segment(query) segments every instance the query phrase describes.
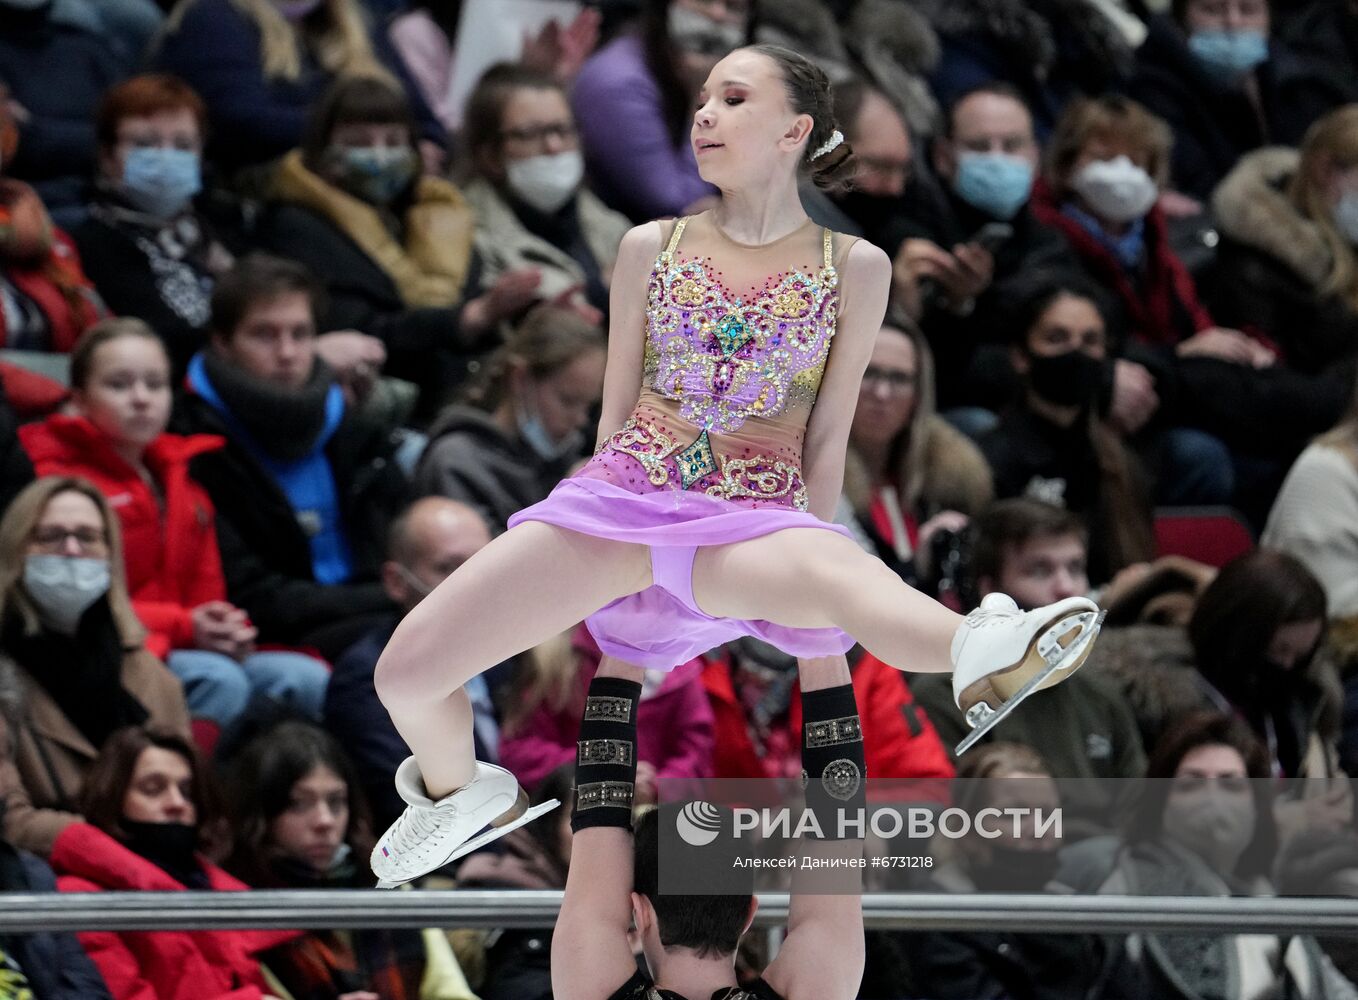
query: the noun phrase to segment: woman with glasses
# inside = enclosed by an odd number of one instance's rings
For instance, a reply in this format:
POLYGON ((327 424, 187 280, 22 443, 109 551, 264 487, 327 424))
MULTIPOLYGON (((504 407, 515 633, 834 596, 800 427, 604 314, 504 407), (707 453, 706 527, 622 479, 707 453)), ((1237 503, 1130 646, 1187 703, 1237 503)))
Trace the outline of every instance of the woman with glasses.
POLYGON ((100 323, 83 337, 72 354, 71 377, 74 413, 23 426, 19 436, 39 475, 80 475, 97 485, 117 511, 124 541, 124 567, 133 609, 148 632, 146 646, 164 661, 184 685, 191 715, 225 729, 244 713, 253 693, 270 697, 311 718, 319 719, 329 672, 323 662, 300 653, 256 650, 256 632, 243 611, 228 602, 209 495, 188 473, 193 457, 222 447, 221 439, 211 435, 180 436, 165 433, 171 406, 171 368, 164 345, 147 325, 136 319, 117 319, 100 323))
POLYGON ((358 77, 339 80, 315 109, 301 147, 286 155, 275 174, 258 236, 265 248, 304 264, 327 284, 328 306, 316 320, 321 331, 357 330, 383 341, 387 373, 414 382, 424 391, 423 406, 431 414, 446 392, 462 380, 473 356, 492 348, 499 323, 523 313, 539 296, 540 272, 535 268, 508 270, 487 282, 474 243, 474 212, 456 186, 420 172, 414 119, 404 93, 379 79, 358 77))
POLYGON ((485 263, 487 279, 517 268, 537 267, 541 272, 540 296, 549 298, 577 288, 580 300, 599 310, 607 310, 608 287, 619 243, 630 225, 624 216, 608 208, 582 184, 585 168, 575 121, 563 87, 548 73, 504 62, 487 71, 472 94, 467 107, 464 141, 470 152, 474 175, 463 189, 477 216, 477 247, 485 263))
POLYGON ((884 325, 878 334, 861 385, 849 437, 843 502, 851 506, 854 520, 872 542, 877 554, 913 585, 932 578, 935 568, 930 562, 931 545, 940 532, 958 532, 994 496, 990 468, 974 444, 935 413, 932 357, 919 331, 904 326, 884 325))
POLYGON ((145 631, 134 613, 125 583, 118 521, 102 494, 85 479, 64 476, 39 479, 21 491, 0 520, 0 650, 17 664, 24 690, 25 710, 17 728, 13 770, 1 790, 5 840, 46 857, 59 833, 81 819, 78 805, 85 780, 108 737, 122 726, 149 723, 188 738, 189 718, 179 682, 144 646, 145 631))

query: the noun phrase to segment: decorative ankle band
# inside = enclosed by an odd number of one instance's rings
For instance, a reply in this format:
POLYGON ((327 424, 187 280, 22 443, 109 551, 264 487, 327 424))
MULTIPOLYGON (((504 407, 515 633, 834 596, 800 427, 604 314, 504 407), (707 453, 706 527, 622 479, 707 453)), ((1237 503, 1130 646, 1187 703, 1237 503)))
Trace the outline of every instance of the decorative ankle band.
POLYGON ((837 687, 802 693, 804 726, 802 754, 804 786, 807 806, 815 816, 826 839, 839 839, 841 811, 852 816, 866 806, 864 782, 866 778, 865 754, 861 726, 852 685, 842 685, 837 687))
POLYGON ((591 681, 579 734, 575 775, 575 800, 571 823, 573 831, 596 826, 614 826, 630 830, 636 770, 636 722, 642 685, 619 678, 604 677, 591 681))

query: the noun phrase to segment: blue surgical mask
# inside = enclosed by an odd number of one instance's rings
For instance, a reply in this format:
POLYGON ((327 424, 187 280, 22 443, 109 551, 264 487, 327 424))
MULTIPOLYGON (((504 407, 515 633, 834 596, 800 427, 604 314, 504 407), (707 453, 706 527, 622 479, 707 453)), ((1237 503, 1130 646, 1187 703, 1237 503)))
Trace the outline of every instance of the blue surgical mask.
POLYGON ((957 195, 972 206, 998 219, 1011 220, 1028 200, 1033 180, 1033 167, 1027 160, 1001 153, 987 153, 965 152, 959 156, 954 188, 957 195))
POLYGON ((327 151, 326 158, 338 185, 354 196, 375 205, 384 206, 389 204, 407 188, 416 177, 419 168, 415 154, 409 147, 358 147, 336 146, 327 151))
POLYGON ((517 419, 520 435, 538 457, 545 462, 557 462, 566 457, 578 453, 583 442, 583 434, 578 431, 572 432, 563 440, 557 441, 547 429, 538 415, 522 403, 517 406, 517 419))
POLYGON ((160 218, 170 218, 184 209, 201 189, 201 168, 199 155, 194 151, 157 147, 133 147, 125 157, 122 184, 126 197, 137 209, 160 218))
POLYGON ((1240 31, 1200 30, 1192 33, 1187 40, 1189 48, 1204 67, 1210 71, 1221 74, 1232 80, 1237 79, 1267 60, 1269 53, 1268 39, 1262 32, 1251 30, 1240 31))

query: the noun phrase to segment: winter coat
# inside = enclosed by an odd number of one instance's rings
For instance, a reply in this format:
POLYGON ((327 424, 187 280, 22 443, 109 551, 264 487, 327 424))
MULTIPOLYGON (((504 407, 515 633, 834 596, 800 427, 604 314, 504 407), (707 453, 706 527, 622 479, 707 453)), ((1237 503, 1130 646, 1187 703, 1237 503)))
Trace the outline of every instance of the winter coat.
MULTIPOLYGON (((301 46, 302 74, 294 81, 266 77, 261 60, 261 36, 257 25, 230 0, 195 0, 178 9, 168 23, 153 59, 154 69, 181 77, 202 97, 208 108, 210 142, 206 158, 227 172, 272 160, 300 144, 309 117, 337 75, 323 68, 306 46, 301 46)), ((447 137, 383 32, 368 32, 375 58, 400 81, 418 124, 421 137, 443 144, 447 137)))
MULTIPOLYGON (((41 315, 46 336, 45 349, 54 353, 69 354, 84 331, 108 315, 108 310, 90 279, 84 272, 80 257, 73 239, 59 228, 53 228, 51 255, 68 274, 73 293, 70 297, 48 273, 48 263, 19 267, 11 263, 3 265, 0 287, 8 286, 34 306, 41 315)), ((0 310, 0 348, 17 346, 13 341, 13 332, 6 328, 6 313, 0 310)))
MULTIPOLYGON (((97 931, 78 934, 81 943, 94 960, 116 1000, 257 1000, 270 992, 255 954, 296 937, 296 931, 97 931)), ((185 891, 182 884, 105 833, 83 822, 66 829, 53 846, 52 865, 57 874, 59 890, 64 893, 115 891, 185 891)), ((213 891, 245 891, 248 887, 200 856, 199 862, 213 891)))
POLYGON ((1285 364, 1302 372, 1317 372, 1358 353, 1358 309, 1338 295, 1321 290, 1333 268, 1333 257, 1316 224, 1299 211, 1286 191, 1299 165, 1299 155, 1295 149, 1269 148, 1245 156, 1217 189, 1211 203, 1221 237, 1214 264, 1203 284, 1214 318, 1222 324, 1261 334, 1279 346, 1285 364))
POLYGON ((1296 57, 1297 67, 1288 89, 1288 106, 1302 121, 1313 121, 1329 111, 1346 104, 1358 102, 1358 13, 1351 10, 1346 3, 1312 2, 1297 7, 1277 28, 1296 57))
MULTIPOLYGON (((9 935, 0 939, 0 951, 7 951, 26 977, 33 996, 39 1000, 112 1000, 100 973, 73 933, 48 931, 9 935)), ((29 853, 19 851, 7 843, 0 842, 0 890, 7 892, 53 893, 57 891, 54 874, 47 864, 29 853)))
POLYGON ((1152 21, 1146 42, 1136 52, 1137 71, 1130 85, 1130 95, 1167 122, 1173 132, 1171 180, 1175 189, 1205 200, 1243 155, 1266 144, 1293 145, 1298 143, 1312 119, 1303 119, 1285 98, 1282 85, 1297 60, 1279 39, 1270 39, 1270 58, 1253 72, 1261 102, 1257 108, 1246 92, 1244 82, 1233 85, 1205 66, 1190 52, 1183 30, 1166 15, 1152 21))
MULTIPOLYGON (((872 779, 951 778, 955 773, 948 755, 930 721, 915 702, 901 672, 865 652, 852 666, 852 684, 861 719, 867 772, 872 779)), ((711 775, 717 778, 761 778, 794 776, 801 771, 800 755, 803 718, 799 683, 791 689, 786 717, 772 724, 777 736, 762 756, 757 750, 749 730, 749 717, 735 690, 730 665, 723 659, 713 659, 704 670, 702 679, 715 716, 716 738, 711 775), (775 743, 780 747, 778 759, 769 759, 775 743)))
MULTIPOLYGON (((98 758, 98 749, 79 731, 32 675, 44 665, 19 663, 19 674, 24 690, 25 716, 15 735, 17 747, 12 761, 0 759, 0 801, 3 805, 4 840, 45 857, 53 850, 53 842, 65 828, 81 819, 75 812, 85 776, 98 758)), ((191 737, 188 712, 180 682, 162 663, 142 648, 124 652, 121 677, 123 687, 148 711, 147 725, 171 730, 187 739, 191 737)))
POLYGON ((569 469, 572 457, 548 463, 516 436, 508 435, 492 416, 479 408, 462 405, 449 407, 429 431, 429 442, 414 472, 414 487, 418 495, 440 495, 469 504, 478 510, 497 533, 504 530, 511 514, 543 500, 569 469))
POLYGON ((641 37, 629 34, 617 38, 592 54, 582 67, 572 87, 571 101, 592 186, 607 205, 639 222, 658 217, 676 216, 698 199, 717 193, 700 177, 685 127, 678 142, 671 134, 662 107, 660 89, 646 61, 641 37))
POLYGON ((95 109, 106 90, 126 77, 132 68, 113 55, 106 40, 94 33, 58 23, 45 12, 22 12, 7 6, 0 14, 0 79, 9 89, 9 97, 24 107, 31 117, 21 126, 21 140, 13 162, 4 164, 4 174, 33 184, 49 211, 54 211, 63 224, 70 224, 81 211, 96 163, 95 109))
MULTIPOLYGON (((701 684, 702 661, 694 660, 681 665, 666 675, 656 693, 640 702, 637 724, 638 737, 637 760, 653 763, 660 778, 705 778, 710 772, 713 748, 713 716, 701 684)), ((511 733, 504 733, 501 744, 501 764, 515 774, 525 788, 535 787, 554 769, 575 759, 580 720, 589 684, 603 655, 585 627, 579 626, 572 639, 572 649, 579 662, 578 682, 571 702, 559 711, 543 703, 511 733)))
POLYGON ((21 445, 17 436, 18 420, 9 400, 7 385, 13 373, 19 373, 12 366, 4 365, 0 380, 0 510, 6 509, 15 496, 36 477, 31 462, 21 445))
POLYGON ((260 641, 314 647, 331 659, 373 625, 372 615, 391 613, 396 609, 376 578, 385 556, 385 538, 389 524, 406 502, 407 482, 394 458, 395 446, 389 431, 348 410, 324 450, 333 472, 354 571, 350 582, 328 586, 315 581, 309 540, 278 483, 234 436, 224 419, 203 397, 190 392, 181 399, 174 426, 184 434, 216 434, 227 439, 226 447, 194 457, 190 475, 205 488, 217 512, 217 532, 229 600, 246 610, 259 632, 260 641))
POLYGON ((227 598, 215 528, 215 512, 208 494, 188 473, 191 459, 224 447, 224 439, 211 435, 184 437, 164 433, 148 447, 144 461, 156 483, 155 490, 118 454, 107 437, 85 418, 56 415, 42 423, 23 426, 19 435, 39 475, 73 475, 88 478, 105 496, 119 518, 128 589, 138 617, 150 632, 146 648, 163 659, 171 649, 194 646, 193 608, 204 603, 227 598))
MULTIPOLYGON (((462 191, 476 214, 476 246, 483 265, 482 283, 489 286, 504 272, 521 268, 537 268, 543 277, 536 290, 539 299, 552 300, 575 286, 588 286, 590 277, 570 248, 554 244, 529 230, 504 194, 484 178, 477 177, 466 184, 462 191)), ((609 208, 588 190, 582 188, 575 197, 574 209, 580 240, 576 252, 587 252, 593 263, 602 289, 607 287, 621 240, 631 225, 627 218, 609 208)), ((593 302, 599 309, 608 306, 606 300, 593 302)))

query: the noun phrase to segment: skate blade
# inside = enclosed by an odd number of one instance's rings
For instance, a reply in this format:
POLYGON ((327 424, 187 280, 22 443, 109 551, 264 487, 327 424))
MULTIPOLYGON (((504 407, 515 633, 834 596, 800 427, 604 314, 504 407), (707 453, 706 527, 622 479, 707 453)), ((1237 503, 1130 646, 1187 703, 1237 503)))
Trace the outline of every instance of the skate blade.
POLYGON ((979 702, 968 711, 969 716, 978 708, 985 709, 971 731, 955 748, 955 755, 960 756, 1005 718, 1025 699, 1042 688, 1057 674, 1063 679, 1083 665, 1093 642, 1101 630, 1106 611, 1100 611, 1090 625, 1084 627, 1080 635, 1063 652, 1060 658, 1035 673, 997 709, 989 709, 988 705, 979 702))
MULTIPOLYGON (((482 833, 465 842, 448 857, 435 871, 479 848, 484 846, 560 806, 560 800, 552 799, 537 806, 527 809, 515 819, 507 822, 503 825, 487 827, 482 833)), ((393 889, 422 877, 430 872, 423 872, 406 879, 391 881, 379 879, 375 888, 382 889, 393 889)))

